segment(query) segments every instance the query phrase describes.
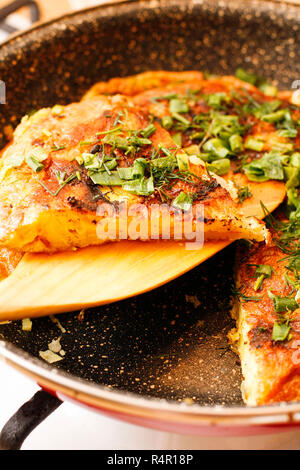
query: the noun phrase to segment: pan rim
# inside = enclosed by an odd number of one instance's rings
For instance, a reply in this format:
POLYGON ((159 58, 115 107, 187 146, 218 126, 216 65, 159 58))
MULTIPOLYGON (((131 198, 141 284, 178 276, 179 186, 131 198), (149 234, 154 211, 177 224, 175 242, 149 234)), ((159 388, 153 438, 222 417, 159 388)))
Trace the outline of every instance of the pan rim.
POLYGON ((243 2, 248 3, 254 7, 259 5, 260 8, 268 6, 268 10, 272 4, 278 11, 279 6, 284 6, 288 9, 300 12, 300 3, 294 3, 294 0, 243 0, 241 2, 238 0, 227 0, 227 3, 222 0, 111 0, 106 3, 77 10, 75 10, 53 18, 49 20, 39 21, 25 29, 19 32, 12 33, 7 39, 0 44, 0 54, 5 47, 10 45, 11 42, 29 35, 39 30, 46 29, 47 26, 58 24, 63 20, 72 18, 78 16, 83 16, 98 10, 101 11, 108 10, 115 7, 121 8, 124 7, 135 6, 144 4, 148 10, 164 5, 168 6, 173 5, 182 5, 184 3, 189 6, 210 4, 223 8, 233 6, 233 4, 238 11, 240 8, 240 4, 243 2))
MULTIPOLYGON (((71 390, 78 390, 87 396, 92 396, 96 399, 102 399, 129 406, 171 414, 183 415, 188 417, 192 415, 201 418, 220 420, 226 419, 226 426, 231 419, 238 418, 250 418, 246 424, 251 424, 251 419, 273 417, 272 424, 277 423, 276 418, 285 416, 287 422, 292 424, 300 421, 300 402, 274 404, 256 407, 249 407, 245 405, 237 406, 210 405, 204 406, 195 403, 190 405, 153 397, 142 397, 129 391, 117 391, 95 383, 90 383, 86 380, 79 378, 47 364, 9 342, 0 340, 0 356, 11 366, 22 369, 23 373, 34 376, 38 383, 44 380, 49 380, 59 387, 64 385, 71 390)), ((129 8, 141 5, 149 10, 166 5, 166 6, 179 5, 179 0, 120 0, 68 13, 47 21, 42 21, 21 32, 12 35, 0 45, 0 55, 16 41, 24 37, 29 38, 36 31, 41 31, 52 25, 57 25, 68 19, 76 17, 83 17, 94 11, 106 12, 113 8, 129 8)), ((289 1, 267 0, 251 0, 252 9, 258 3, 260 8, 274 6, 278 9, 281 5, 285 7, 287 11, 295 11, 300 12, 300 5, 289 1)), ((213 3, 217 7, 219 3, 223 8, 234 5, 237 10, 240 8, 237 0, 230 1, 227 5, 221 0, 214 2, 210 0, 184 0, 184 3, 190 6, 213 3)))
MULTIPOLYGON (((250 424, 254 419, 254 423, 259 419, 266 420, 268 424, 276 423, 282 423, 296 424, 300 422, 300 402, 289 403, 285 402, 260 406, 252 406, 242 405, 238 406, 212 405, 205 406, 195 403, 191 404, 153 397, 146 397, 127 391, 115 390, 103 385, 89 382, 46 363, 24 351, 11 343, 0 340, 0 357, 11 366, 30 376, 39 384, 43 386, 51 382, 56 389, 49 388, 52 392, 62 389, 69 390, 71 397, 78 392, 87 398, 87 402, 91 399, 101 402, 108 401, 117 405, 142 409, 171 414, 175 413, 179 416, 195 417, 219 420, 223 423, 225 418, 227 426, 229 421, 239 419, 243 421, 246 417, 250 421, 244 424, 250 424)), ((265 424, 263 420, 260 424, 265 424)))

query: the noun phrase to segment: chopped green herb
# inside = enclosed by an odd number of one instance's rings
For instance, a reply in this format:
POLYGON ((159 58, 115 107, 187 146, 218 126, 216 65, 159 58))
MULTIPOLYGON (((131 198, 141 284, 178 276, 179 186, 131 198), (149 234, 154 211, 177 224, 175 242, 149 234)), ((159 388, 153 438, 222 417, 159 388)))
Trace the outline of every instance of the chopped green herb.
POLYGON ((190 121, 184 117, 180 114, 176 112, 173 112, 172 115, 173 119, 174 119, 187 126, 191 125, 190 124, 190 121))
POLYGON ((209 94, 205 95, 205 99, 208 105, 216 109, 222 109, 222 105, 225 101, 226 102, 230 101, 230 98, 225 94, 227 93, 220 92, 218 93, 209 94))
POLYGON ((87 146, 92 145, 95 143, 91 141, 82 141, 78 144, 81 146, 87 146))
POLYGON ((234 153, 241 152, 243 149, 243 141, 242 137, 238 134, 234 134, 229 137, 229 142, 230 148, 234 153))
POLYGON ((273 270, 272 266, 268 265, 260 264, 262 265, 254 265, 256 268, 255 273, 255 277, 256 275, 257 279, 254 285, 254 290, 256 291, 261 289, 263 281, 267 278, 271 278, 273 271, 273 270))
POLYGON ((190 210, 190 209, 192 206, 193 200, 190 195, 182 191, 174 200, 172 203, 172 206, 180 209, 186 211, 190 210))
POLYGON ((245 148, 259 152, 263 150, 264 144, 264 142, 256 138, 250 137, 248 137, 245 143, 245 148))
POLYGON ((150 123, 146 128, 141 131, 140 130, 140 135, 145 138, 147 138, 149 137, 156 132, 156 128, 154 124, 150 123))
POLYGON ((118 171, 114 171, 109 174, 106 172, 89 172, 89 175, 93 182, 98 185, 107 186, 122 186, 123 181, 121 179, 118 173, 118 171))
POLYGON ((177 133, 173 135, 172 134, 172 138, 175 143, 178 147, 182 147, 182 137, 181 133, 177 133))
POLYGON ((185 147, 184 149, 185 153, 187 153, 189 155, 193 155, 200 156, 200 149, 198 145, 192 145, 188 147, 185 147))
POLYGON ((242 203, 247 199, 253 196, 248 186, 241 187, 237 186, 238 192, 238 197, 239 203, 242 203))
POLYGON ((206 152, 210 152, 221 159, 225 158, 230 152, 228 148, 226 148, 222 140, 218 138, 213 138, 209 140, 203 145, 203 148, 206 152))
POLYGON ((97 132, 96 135, 98 136, 107 135, 111 134, 118 133, 123 130, 121 126, 117 126, 119 127, 116 127, 112 129, 100 132, 97 132))
POLYGON ((266 83, 262 83, 259 87, 259 90, 263 92, 266 96, 274 97, 277 96, 278 92, 278 91, 277 87, 269 84, 265 82, 266 83))
POLYGON ((187 113, 189 110, 187 103, 183 100, 176 98, 174 98, 170 100, 170 112, 171 114, 178 113, 187 113))
POLYGON ((61 172, 59 169, 56 173, 56 175, 59 185, 60 185, 64 182, 66 174, 66 172, 61 172))
POLYGON ((65 180, 64 180, 55 192, 53 192, 40 180, 36 177, 37 182, 50 194, 54 197, 56 197, 63 188, 74 179, 76 178, 76 174, 72 174, 65 180))
POLYGON ((171 116, 164 116, 162 119, 162 127, 163 127, 168 130, 172 128, 173 124, 173 120, 171 116))
POLYGON ((239 299, 243 302, 253 301, 258 302, 262 299, 262 297, 254 296, 246 296, 245 294, 238 290, 233 287, 233 294, 239 299))
POLYGON ((274 341, 284 341, 287 339, 288 339, 291 327, 290 328, 289 322, 281 323, 275 322, 273 326, 272 339, 274 341))
POLYGON ((123 181, 123 189, 131 193, 138 195, 144 196, 148 196, 154 193, 154 184, 153 179, 152 177, 148 178, 147 179, 143 177, 144 178, 129 181, 125 183, 123 181))
POLYGON ((270 297, 273 301, 274 307, 276 312, 294 311, 295 310, 299 308, 299 306, 294 297, 283 297, 275 295, 270 291, 268 291, 269 298, 270 297))
POLYGON ((281 109, 277 111, 272 113, 266 114, 261 117, 262 120, 270 123, 274 123, 282 121, 285 118, 287 110, 285 109, 281 109))
POLYGON ((59 145, 55 144, 55 145, 51 147, 51 151, 54 152, 54 151, 58 151, 62 150, 66 148, 65 145, 59 145))
MULTIPOLYGON (((121 121, 120 122, 121 117, 125 116, 123 115, 125 114, 121 111, 120 111, 117 116, 113 124, 113 127, 117 126, 121 121)), ((110 115, 109 117, 111 117, 110 115)))
POLYGON ((214 160, 211 164, 207 165, 208 170, 220 176, 221 176, 227 173, 230 169, 230 160, 225 158, 224 159, 214 160))
POLYGON ((179 171, 184 172, 189 170, 189 156, 185 154, 178 154, 177 156, 177 160, 179 171))
POLYGON ((257 102, 253 109, 248 110, 253 113, 258 119, 262 119, 263 117, 264 116, 270 114, 274 112, 281 106, 282 102, 279 100, 274 100, 266 102, 265 102, 261 104, 257 102))
POLYGON ((34 147, 31 151, 29 157, 32 157, 35 161, 40 162, 42 162, 46 160, 48 156, 47 152, 41 147, 34 147))
POLYGON ((238 68, 235 73, 235 76, 241 80, 251 84, 254 85, 256 84, 258 80, 258 76, 254 74, 251 74, 246 71, 242 68, 238 68))
POLYGON ((44 167, 45 166, 34 158, 30 156, 31 157, 26 158, 26 162, 34 172, 38 172, 42 170, 44 167))
POLYGON ((276 151, 272 151, 272 152, 264 154, 262 158, 254 160, 250 163, 243 166, 243 168, 247 176, 250 181, 259 181, 257 182, 267 181, 272 179, 279 180, 284 180, 285 176, 282 162, 284 158, 283 155, 276 151))

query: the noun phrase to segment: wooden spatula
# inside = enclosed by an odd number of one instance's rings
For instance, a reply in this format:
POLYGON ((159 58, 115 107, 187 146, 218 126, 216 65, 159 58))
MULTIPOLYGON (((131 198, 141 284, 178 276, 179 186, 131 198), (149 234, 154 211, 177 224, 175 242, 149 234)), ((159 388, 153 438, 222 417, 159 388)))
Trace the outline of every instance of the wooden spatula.
MULTIPOLYGON (((144 242, 121 241, 79 250, 75 252, 65 252, 52 255, 42 254, 26 254, 12 274, 0 283, 0 321, 41 316, 107 304, 151 290, 177 277, 198 265, 228 245, 229 241, 207 242, 201 250, 186 250, 184 243, 168 241, 144 242)), ((269 211, 273 211, 285 198, 285 186, 277 181, 258 184, 252 182, 249 186, 253 196, 243 203, 242 209, 245 215, 263 217, 260 201, 264 202, 269 211)))

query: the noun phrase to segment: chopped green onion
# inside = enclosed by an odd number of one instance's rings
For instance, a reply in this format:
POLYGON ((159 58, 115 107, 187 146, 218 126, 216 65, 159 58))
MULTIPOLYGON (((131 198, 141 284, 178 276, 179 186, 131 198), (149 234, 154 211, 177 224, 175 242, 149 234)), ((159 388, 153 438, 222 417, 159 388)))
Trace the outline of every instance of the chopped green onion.
POLYGON ((123 182, 120 177, 118 173, 118 171, 113 171, 110 175, 106 172, 90 172, 89 175, 93 182, 96 184, 104 186, 121 186, 123 182))
POLYGON ((134 162, 132 170, 132 177, 135 178, 142 178, 144 175, 146 166, 148 164, 146 159, 142 158, 137 158, 134 162))
POLYGON ((193 133, 189 136, 191 140, 202 140, 204 138, 205 134, 205 132, 195 132, 193 133))
POLYGON ((278 88, 275 86, 269 84, 265 82, 266 83, 262 83, 259 87, 259 90, 263 92, 266 96, 274 97, 277 96, 278 92, 278 88))
POLYGON ((22 155, 13 154, 1 159, 0 168, 1 168, 0 173, 0 181, 2 181, 6 174, 8 170, 21 166, 24 161, 24 156, 22 155))
POLYGON ((284 119, 287 111, 286 109, 281 109, 277 111, 272 113, 266 114, 260 118, 264 121, 271 123, 275 123, 280 121, 284 119))
POLYGON ((275 111, 281 106, 282 102, 279 100, 274 100, 266 102, 262 104, 256 103, 255 109, 250 110, 256 117, 260 119, 265 115, 271 113, 275 111))
POLYGON ((238 134, 234 134, 229 137, 229 144, 232 151, 236 153, 237 152, 239 152, 243 150, 243 141, 242 137, 238 134))
POLYGON ((192 145, 188 147, 183 148, 185 149, 183 150, 189 155, 193 155, 200 156, 200 149, 198 145, 192 145))
POLYGON ((147 138, 149 137, 156 132, 156 128, 154 124, 151 123, 144 129, 139 133, 145 138, 147 138))
POLYGON ((103 161, 103 166, 107 173, 108 171, 109 175, 112 169, 113 170, 115 167, 116 169, 117 163, 116 159, 111 159, 111 160, 104 162, 103 161))
POLYGON ((222 102, 226 100, 227 99, 227 95, 223 92, 218 92, 220 93, 215 93, 206 95, 205 98, 206 101, 209 106, 214 108, 219 109, 221 106, 222 102))
POLYGON ((41 171, 44 167, 45 166, 34 158, 32 157, 28 157, 26 160, 27 163, 33 171, 37 172, 41 171))
POLYGON ((221 176, 227 173, 230 169, 230 160, 225 158, 223 159, 215 160, 210 164, 207 166, 208 170, 217 174, 217 175, 221 176))
POLYGON ((213 153, 213 154, 222 159, 227 156, 230 152, 225 146, 222 140, 218 138, 213 138, 209 140, 202 146, 205 151, 213 153))
POLYGON ((83 157, 82 156, 78 156, 76 157, 75 158, 75 159, 78 163, 79 165, 83 165, 84 161, 83 157))
POLYGON ((117 170, 119 177, 123 180, 132 180, 133 178, 133 167, 123 167, 125 168, 119 167, 121 168, 117 168, 117 170))
POLYGON ((91 145, 95 142, 87 141, 82 141, 78 144, 81 146, 86 146, 91 145))
POLYGON ((273 301, 274 307, 276 312, 293 311, 299 308, 299 306, 295 299, 296 298, 288 297, 282 297, 274 295, 271 291, 267 291, 269 296, 273 301))
POLYGON ((298 195, 298 190, 294 188, 292 189, 288 189, 287 194, 288 200, 288 204, 289 206, 293 206, 297 209, 300 205, 300 198, 298 195))
POLYGON ((271 278, 273 271, 273 270, 272 266, 263 264, 259 265, 256 265, 256 267, 255 274, 259 276, 262 275, 264 275, 265 278, 271 278))
POLYGON ((242 68, 238 68, 235 73, 235 76, 241 80, 254 85, 257 83, 258 79, 257 75, 251 74, 247 72, 242 68))
POLYGON ((147 179, 143 178, 134 180, 126 182, 126 183, 122 182, 122 185, 123 189, 131 193, 138 195, 144 196, 148 196, 154 193, 154 185, 153 178, 151 177, 147 179))
POLYGON ((262 284, 264 279, 265 279, 265 277, 263 274, 259 276, 254 284, 254 290, 256 291, 260 289, 261 289, 262 284))
POLYGON ((182 147, 182 137, 181 133, 177 133, 173 135, 172 134, 172 138, 175 143, 178 147, 182 147))
POLYGON ((56 175, 59 185, 63 183, 65 179, 66 173, 67 172, 61 172, 59 169, 56 173, 56 175))
POLYGON ((190 121, 182 116, 181 114, 177 113, 172 113, 172 117, 176 120, 187 126, 190 125, 190 121))
POLYGON ((289 337, 289 333, 291 328, 288 322, 284 323, 281 323, 275 322, 273 326, 272 336, 272 340, 276 342, 277 341, 284 341, 289 337))
POLYGON ((170 100, 170 110, 171 114, 176 113, 187 113, 189 110, 188 106, 186 102, 180 99, 175 98, 170 100))
POLYGON ((254 160, 250 163, 243 166, 245 172, 247 177, 251 181, 256 181, 258 182, 267 181, 271 179, 284 180, 284 171, 282 163, 284 156, 277 151, 273 151, 265 154, 261 159, 254 160))
POLYGON ((60 146, 56 144, 55 145, 51 147, 51 152, 59 151, 65 149, 65 145, 60 145, 60 146))
POLYGON ((173 120, 171 116, 164 116, 162 119, 162 127, 168 130, 173 126, 173 120))
POLYGON ((260 264, 262 265, 255 265, 256 267, 255 274, 257 277, 257 279, 254 285, 254 290, 256 291, 260 289, 261 289, 263 281, 267 278, 271 278, 273 271, 273 270, 272 266, 268 265, 260 264))
POLYGON ((289 189, 297 187, 300 185, 300 168, 290 167, 284 167, 284 171, 286 180, 287 180, 286 185, 287 189, 289 189))
POLYGON ((264 146, 264 142, 261 141, 252 137, 248 137, 245 143, 245 148, 259 152, 262 151, 264 146))
POLYGON ((242 203, 247 199, 253 196, 248 186, 241 187, 237 186, 238 192, 238 197, 239 203, 242 203))
POLYGON ((100 161, 95 154, 87 153, 83 153, 82 156, 83 162, 86 169, 91 170, 96 170, 100 169, 101 165, 101 163, 100 161))
POLYGON ((101 132, 97 132, 96 134, 97 136, 106 135, 117 133, 120 133, 118 132, 122 131, 122 127, 120 126, 114 128, 113 129, 107 130, 101 132))
POLYGON ((193 201, 190 195, 182 191, 173 201, 171 205, 182 210, 187 211, 191 208, 193 201))
POLYGON ((295 167, 299 169, 300 167, 300 153, 296 152, 292 154, 290 158, 290 164, 295 167))
POLYGON ((36 147, 32 149, 30 153, 30 157, 31 157, 38 162, 42 162, 47 159, 48 155, 46 151, 41 147, 36 147))
POLYGON ((177 156, 177 160, 179 171, 184 172, 189 170, 189 156, 185 154, 178 154, 177 156))

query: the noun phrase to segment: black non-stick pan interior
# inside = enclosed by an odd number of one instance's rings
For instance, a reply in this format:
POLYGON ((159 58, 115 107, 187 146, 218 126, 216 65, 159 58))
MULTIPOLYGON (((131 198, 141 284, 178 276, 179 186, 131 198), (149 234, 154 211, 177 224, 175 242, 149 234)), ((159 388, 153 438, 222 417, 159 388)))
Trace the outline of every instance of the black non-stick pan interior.
POLYGON ((221 254, 174 281, 149 293, 109 305, 85 311, 83 319, 79 312, 60 315, 59 320, 66 333, 62 334, 57 325, 49 318, 34 320, 31 333, 22 331, 20 322, 0 326, 0 339, 4 338, 33 355, 39 357, 39 350, 48 350, 48 343, 60 336, 62 347, 66 354, 63 360, 57 363, 58 367, 78 377, 114 388, 145 395, 177 400, 190 399, 202 404, 240 404, 240 373, 237 356, 230 349, 226 335, 234 325, 230 317, 230 295, 233 282, 232 269, 234 247, 230 247, 221 254))
MULTIPOLYGON (((282 88, 290 88, 292 82, 300 77, 300 9, 274 2, 234 1, 227 2, 171 0, 159 2, 131 2, 109 7, 102 7, 76 14, 40 27, 7 43, 0 51, 0 75, 7 88, 7 104, 0 107, 1 126, 16 125, 23 114, 40 107, 77 100, 94 82, 116 76, 123 76, 153 69, 182 70, 208 70, 213 73, 231 74, 240 66, 274 80, 282 88)), ((166 285, 146 294, 110 305, 86 311, 82 319, 78 312, 60 315, 59 319, 67 333, 62 332, 50 318, 35 319, 31 333, 22 331, 20 322, 0 326, 0 338, 37 357, 40 350, 48 349, 48 343, 59 336, 66 355, 57 367, 88 381, 145 396, 152 396, 174 400, 190 400, 203 405, 242 405, 240 390, 241 375, 238 359, 229 346, 227 334, 235 325, 230 316, 235 245, 231 246, 192 271, 166 285)))

